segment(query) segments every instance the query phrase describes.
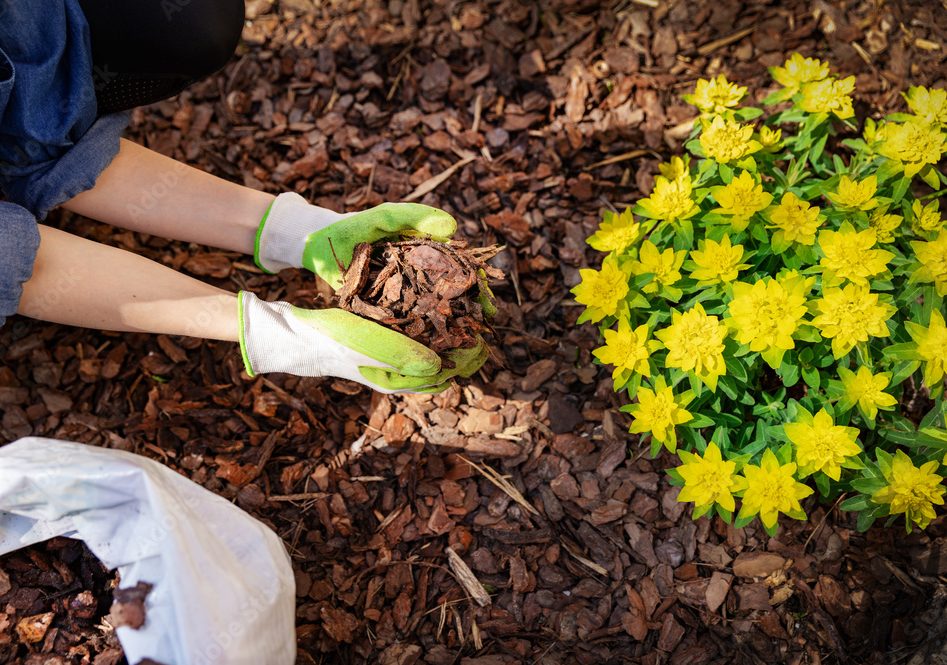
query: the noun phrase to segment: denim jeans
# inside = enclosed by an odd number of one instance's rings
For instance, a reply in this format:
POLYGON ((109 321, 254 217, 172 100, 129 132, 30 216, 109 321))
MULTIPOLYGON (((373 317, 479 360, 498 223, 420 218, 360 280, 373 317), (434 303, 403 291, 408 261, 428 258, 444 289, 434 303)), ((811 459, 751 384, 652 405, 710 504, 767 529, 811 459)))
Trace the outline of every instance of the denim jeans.
POLYGON ((43 219, 48 211, 93 186, 98 176, 117 154, 120 137, 129 117, 123 113, 98 118, 88 26, 77 0, 0 0, 0 199, 0 299, 0 324, 17 309, 22 284, 30 277, 39 242, 37 219, 43 219))

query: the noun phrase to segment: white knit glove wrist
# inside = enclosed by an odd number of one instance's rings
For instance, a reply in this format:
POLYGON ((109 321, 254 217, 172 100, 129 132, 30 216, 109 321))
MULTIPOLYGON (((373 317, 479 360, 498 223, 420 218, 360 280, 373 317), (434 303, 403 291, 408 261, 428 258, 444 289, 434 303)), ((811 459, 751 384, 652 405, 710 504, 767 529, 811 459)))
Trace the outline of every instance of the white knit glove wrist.
POLYGON ((306 242, 310 235, 342 219, 348 215, 309 204, 303 197, 295 193, 283 193, 276 197, 261 223, 256 236, 255 251, 256 262, 260 268, 270 273, 275 273, 287 268, 302 268, 306 242))
POLYGON ((261 373, 280 372, 313 377, 330 376, 352 380, 382 392, 432 392, 441 390, 456 372, 441 373, 441 360, 433 351, 409 338, 349 312, 338 309, 310 310, 295 307, 285 302, 265 302, 248 292, 241 292, 238 297, 240 329, 239 340, 246 371, 251 376, 261 373))
POLYGON ((378 362, 368 356, 348 348, 324 334, 293 314, 293 306, 285 302, 267 302, 261 300, 251 293, 245 291, 240 294, 244 359, 249 374, 280 372, 313 377, 332 376, 367 383, 358 370, 358 366, 381 366, 378 362))

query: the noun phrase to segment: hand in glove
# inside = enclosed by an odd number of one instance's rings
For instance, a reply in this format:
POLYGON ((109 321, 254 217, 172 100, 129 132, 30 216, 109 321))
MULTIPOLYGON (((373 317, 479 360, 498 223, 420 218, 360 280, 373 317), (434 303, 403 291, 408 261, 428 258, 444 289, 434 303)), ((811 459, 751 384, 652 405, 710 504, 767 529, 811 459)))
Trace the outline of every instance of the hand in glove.
POLYGON ((441 210, 420 204, 406 203, 385 203, 362 212, 342 214, 309 204, 304 198, 294 193, 285 193, 277 196, 258 228, 254 252, 255 260, 260 268, 271 273, 290 267, 305 268, 320 276, 335 290, 343 284, 339 261, 346 267, 351 263, 354 248, 361 243, 373 243, 385 237, 417 236, 446 241, 456 232, 456 222, 452 216, 441 210))
POLYGON ((340 309, 309 310, 298 308, 284 302, 263 302, 247 291, 239 294, 240 322, 240 347, 248 374, 283 372, 303 376, 331 376, 353 380, 381 392, 416 392, 435 393, 444 390, 454 376, 469 377, 483 365, 489 352, 482 339, 474 348, 453 350, 444 355, 454 367, 442 368, 440 358, 434 351, 411 339, 376 323, 340 309))

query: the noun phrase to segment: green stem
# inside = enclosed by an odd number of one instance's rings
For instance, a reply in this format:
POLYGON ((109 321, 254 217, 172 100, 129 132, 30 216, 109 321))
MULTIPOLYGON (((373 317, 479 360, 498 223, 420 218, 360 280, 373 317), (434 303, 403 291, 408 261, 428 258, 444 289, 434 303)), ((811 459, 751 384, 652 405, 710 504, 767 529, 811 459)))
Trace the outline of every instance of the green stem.
POLYGON ((943 188, 945 189, 938 190, 934 192, 921 197, 918 197, 917 200, 922 201, 927 201, 927 200, 939 197, 947 193, 947 188, 943 188))

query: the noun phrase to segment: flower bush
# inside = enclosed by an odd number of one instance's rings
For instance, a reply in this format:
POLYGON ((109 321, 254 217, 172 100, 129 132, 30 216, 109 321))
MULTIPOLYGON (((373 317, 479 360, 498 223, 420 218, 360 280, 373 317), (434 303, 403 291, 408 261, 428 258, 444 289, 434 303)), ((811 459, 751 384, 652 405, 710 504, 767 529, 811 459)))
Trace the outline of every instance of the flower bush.
POLYGON ((947 231, 939 205, 947 180, 937 166, 947 148, 947 91, 913 86, 904 97, 911 113, 895 113, 878 122, 868 119, 858 135, 851 95, 855 77, 835 78, 827 63, 794 54, 770 74, 781 87, 762 102, 771 111, 740 105, 748 90, 721 77, 700 81, 685 99, 701 111, 683 156, 661 165, 651 194, 623 212, 608 212, 587 244, 605 254, 601 269, 583 269, 573 293, 585 309, 578 321, 599 324, 604 344, 592 353, 598 362, 611 366, 615 390, 629 396, 630 431, 649 439, 652 457, 665 448, 681 460, 668 474, 681 489, 678 500, 694 503, 694 518, 713 512, 740 528, 757 518, 773 534, 780 515, 803 520, 810 495, 857 513, 857 527, 865 529, 877 519, 903 516, 906 528, 926 527, 944 502, 947 455, 944 391, 947 351, 944 298, 947 293, 947 231))

